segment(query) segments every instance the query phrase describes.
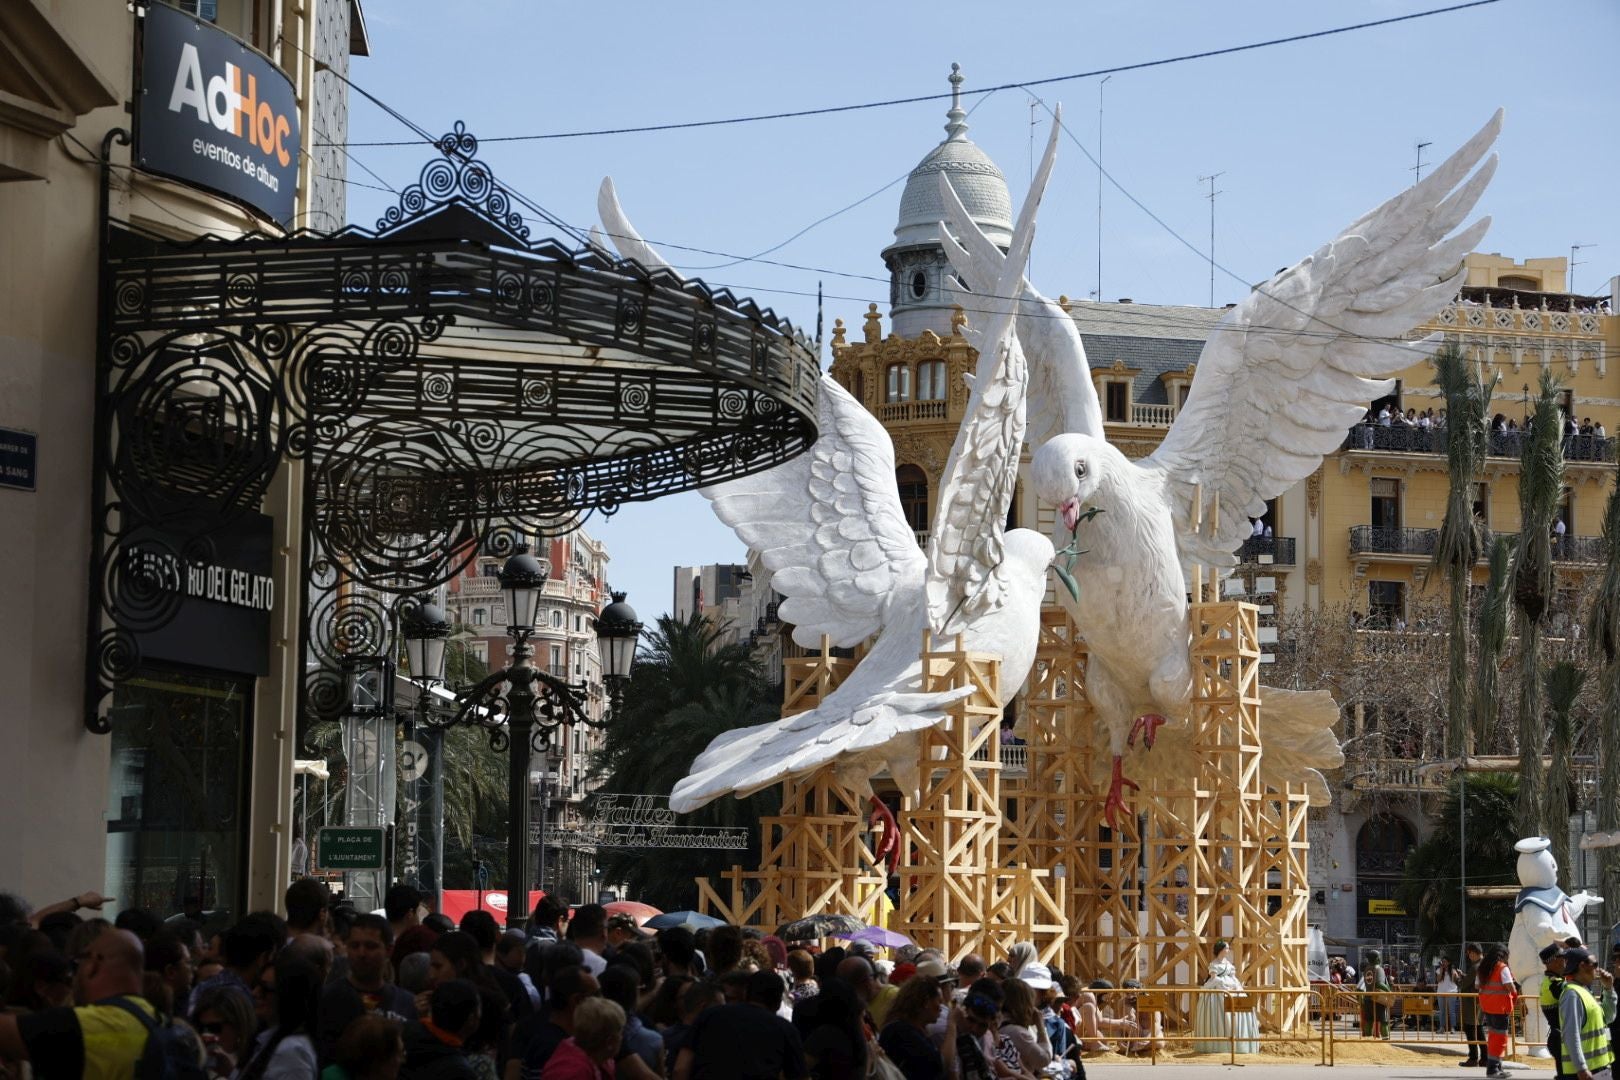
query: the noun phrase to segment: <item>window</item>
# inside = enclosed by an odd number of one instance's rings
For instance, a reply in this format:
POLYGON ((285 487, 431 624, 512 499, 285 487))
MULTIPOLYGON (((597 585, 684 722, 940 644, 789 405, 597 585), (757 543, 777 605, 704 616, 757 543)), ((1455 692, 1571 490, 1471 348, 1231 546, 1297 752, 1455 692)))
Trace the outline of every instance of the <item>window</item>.
POLYGON ((244 911, 247 771, 251 734, 252 679, 148 668, 117 686, 109 718, 112 725, 107 799, 106 878, 101 892, 115 897, 118 909, 147 908, 162 917, 208 911, 230 923, 244 911))
POLYGON ((1489 510, 1490 506, 1489 493, 1489 487, 1487 483, 1478 483, 1476 487, 1475 494, 1472 505, 1472 511, 1474 519, 1481 527, 1488 528, 1490 520, 1489 510))
POLYGON ((911 375, 909 367, 904 364, 890 364, 886 370, 886 388, 885 401, 890 403, 911 401, 911 375))
POLYGON ((486 609, 482 608, 474 608, 472 621, 474 626, 483 626, 487 623, 486 609))
POLYGON ((918 400, 942 400, 946 398, 946 364, 943 360, 923 361, 918 366, 918 400))
POLYGON ((926 532, 929 528, 928 484, 927 475, 916 465, 903 465, 896 469, 896 480, 903 513, 914 532, 926 532))
POLYGON ((576 614, 574 618, 574 631, 577 633, 583 631, 583 616, 580 614, 576 614))
POLYGON ((1525 291, 1539 291, 1540 283, 1534 278, 1524 276, 1504 275, 1498 278, 1498 288, 1525 291))
POLYGON ((218 0, 177 0, 177 5, 182 11, 209 22, 215 22, 217 18, 218 0))
POLYGON ((564 665, 562 653, 562 646, 553 644, 550 648, 550 671, 554 674, 559 673, 564 670, 564 665))
POLYGON ((551 613, 551 623, 553 628, 561 628, 563 625, 563 613, 557 609, 553 609, 551 613))
POLYGON ((1129 384, 1124 382, 1110 381, 1105 384, 1105 420, 1114 423, 1126 423, 1129 419, 1129 384))
POLYGON ((1400 529, 1400 481, 1392 478, 1374 478, 1370 485, 1371 504, 1370 502, 1371 524, 1375 529, 1400 529))
POLYGON ((1405 583, 1396 581, 1368 581, 1368 623, 1372 629, 1404 629, 1405 583))
POLYGON ((922 269, 914 272, 910 280, 910 289, 913 299, 923 299, 928 293, 928 281, 926 273, 922 269))
POLYGON ((480 576, 492 578, 498 577, 500 569, 500 565, 494 560, 486 560, 481 563, 480 572, 480 576))
POLYGON ((1175 400, 1176 408, 1178 413, 1185 408, 1190 392, 1190 383, 1183 382, 1176 385, 1175 400))

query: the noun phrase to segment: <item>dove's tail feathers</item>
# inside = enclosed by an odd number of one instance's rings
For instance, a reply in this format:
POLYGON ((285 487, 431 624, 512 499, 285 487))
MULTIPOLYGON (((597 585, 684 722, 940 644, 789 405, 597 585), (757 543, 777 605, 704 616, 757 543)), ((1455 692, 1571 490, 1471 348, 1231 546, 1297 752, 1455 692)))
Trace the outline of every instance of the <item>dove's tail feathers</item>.
POLYGON ((1261 697, 1262 772, 1268 784, 1280 788, 1284 783, 1305 784, 1311 806, 1329 805, 1331 794, 1321 770, 1341 768, 1346 758, 1333 730, 1339 718, 1339 707, 1327 690, 1297 691, 1262 685, 1261 697))
POLYGON ((866 775, 882 767, 885 749, 900 738, 938 725, 946 719, 948 706, 975 692, 971 686, 941 692, 884 694, 864 702, 859 708, 822 708, 715 737, 670 794, 670 807, 677 812, 688 812, 724 795, 746 796, 787 778, 807 773, 837 760, 846 765, 851 773, 860 768, 855 758, 867 758, 866 775))

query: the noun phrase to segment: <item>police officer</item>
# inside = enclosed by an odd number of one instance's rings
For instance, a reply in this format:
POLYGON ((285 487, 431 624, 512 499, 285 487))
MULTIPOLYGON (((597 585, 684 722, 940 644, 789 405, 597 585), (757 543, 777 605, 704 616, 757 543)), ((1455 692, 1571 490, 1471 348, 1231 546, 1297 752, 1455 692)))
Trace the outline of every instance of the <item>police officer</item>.
POLYGON ((1575 1077, 1579 1080, 1611 1080, 1614 1055, 1603 1009, 1591 991, 1600 976, 1596 958, 1584 948, 1570 948, 1564 954, 1567 982, 1559 1005, 1564 1052, 1558 1059, 1558 1075, 1575 1077))
POLYGON ((1556 943, 1546 946, 1538 955, 1544 966, 1544 974, 1539 993, 1539 1003, 1548 1025, 1547 1047, 1555 1065, 1555 1072, 1562 1055, 1562 1041, 1560 1027, 1560 1001, 1566 986, 1564 950, 1562 945, 1556 943))

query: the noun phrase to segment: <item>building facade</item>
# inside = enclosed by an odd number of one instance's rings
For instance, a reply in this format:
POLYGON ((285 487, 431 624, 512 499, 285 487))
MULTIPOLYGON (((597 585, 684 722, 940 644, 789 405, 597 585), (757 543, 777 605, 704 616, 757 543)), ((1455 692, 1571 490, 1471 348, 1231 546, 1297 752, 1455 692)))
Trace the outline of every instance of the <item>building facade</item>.
MULTIPOLYGON (((1269 503, 1226 590, 1260 605, 1263 642, 1277 643, 1276 621, 1353 620, 1353 648, 1366 655, 1420 654, 1436 636, 1430 613, 1444 595, 1428 566, 1449 491, 1444 446, 1421 414, 1444 411, 1430 361, 1404 370, 1391 397, 1368 402, 1368 422, 1356 427, 1313 475, 1269 503)), ((1584 431, 1566 441, 1566 492, 1555 556, 1566 597, 1572 598, 1603 560, 1600 520, 1615 478, 1613 438, 1620 420, 1620 316, 1620 277, 1599 296, 1568 293, 1564 258, 1515 260, 1495 253, 1466 256, 1467 279, 1455 301, 1412 336, 1443 333, 1486 371, 1499 377, 1491 410, 1515 428, 1495 434, 1476 509, 1493 535, 1514 534, 1518 528, 1518 434, 1542 370, 1552 371, 1564 382, 1565 411, 1584 431)), ((967 403, 965 380, 978 358, 960 331, 967 317, 946 300, 937 177, 947 175, 980 229, 1003 243, 1012 230, 1010 201, 1000 171, 967 137, 966 122, 953 102, 944 140, 913 170, 901 199, 894 242, 882 251, 891 279, 889 326, 874 303, 855 328, 835 321, 831 375, 880 420, 893 439, 899 499, 921 545, 926 543, 942 474, 967 403)), ((1443 755, 1438 711, 1403 726, 1400 739, 1385 737, 1376 686, 1345 707, 1344 730, 1349 764, 1331 780, 1335 806, 1312 811, 1311 918, 1331 939, 1399 942, 1415 928, 1391 900, 1408 850, 1428 832, 1435 784, 1414 766, 1443 755)), ((1199 307, 1061 300, 1081 334, 1110 442, 1133 459, 1155 450, 1185 404, 1204 342, 1226 311, 1199 307)), ((1025 482, 1016 493, 1009 524, 1049 531, 1054 516, 1025 482)), ((1573 599, 1554 616, 1552 633, 1573 632, 1573 599)))

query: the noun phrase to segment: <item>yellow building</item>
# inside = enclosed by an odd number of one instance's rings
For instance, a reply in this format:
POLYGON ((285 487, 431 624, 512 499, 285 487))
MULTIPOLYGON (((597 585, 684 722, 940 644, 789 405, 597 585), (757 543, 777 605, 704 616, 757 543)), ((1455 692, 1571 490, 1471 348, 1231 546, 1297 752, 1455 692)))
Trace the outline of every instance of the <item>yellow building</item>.
MULTIPOLYGON (((1439 581, 1430 582, 1430 560, 1449 490, 1443 439, 1419 418, 1445 410, 1427 359, 1402 372, 1391 397, 1368 402, 1369 414, 1312 476, 1271 502, 1258 535, 1240 551, 1239 586, 1261 606, 1263 625, 1276 613, 1355 611, 1362 628, 1402 629, 1445 596, 1439 581)), ((1477 504, 1487 526, 1497 536, 1518 531, 1518 431, 1544 369, 1563 380, 1566 414, 1593 431, 1566 439, 1565 531, 1555 546, 1561 588, 1572 594, 1602 561, 1601 520, 1614 477, 1614 434, 1620 431, 1620 315, 1620 277, 1605 296, 1569 295, 1565 258, 1515 260, 1494 253, 1468 255, 1461 294, 1413 337, 1442 332, 1498 377, 1492 411, 1509 430, 1494 432, 1477 504)), ((937 487, 968 400, 963 376, 973 370, 977 354, 960 333, 965 317, 944 288, 945 258, 937 233, 939 172, 948 175, 973 220, 992 238, 1011 235, 1011 204, 1001 172, 967 136, 964 116, 953 104, 943 142, 920 161, 903 191, 894 242, 882 251, 892 281, 888 331, 875 303, 856 327, 834 324, 832 375, 878 417, 893 438, 899 495, 920 543, 927 540, 937 487)), ((1153 452, 1184 405, 1204 342, 1225 310, 1135 303, 1063 302, 1081 333, 1111 443, 1133 459, 1153 452)), ((1389 898, 1408 849, 1426 827, 1415 784, 1385 781, 1381 790, 1403 800, 1404 817, 1362 800, 1312 815, 1311 919, 1333 938, 1396 941, 1414 929, 1389 898)), ((1022 484, 1011 515, 1016 525, 1048 529, 1053 514, 1022 484)), ((1350 746, 1353 768, 1337 781, 1344 790, 1362 790, 1348 774, 1371 764, 1356 755, 1399 753, 1375 740, 1350 746)), ((1554 634, 1572 615, 1567 602, 1554 613, 1554 634)))

